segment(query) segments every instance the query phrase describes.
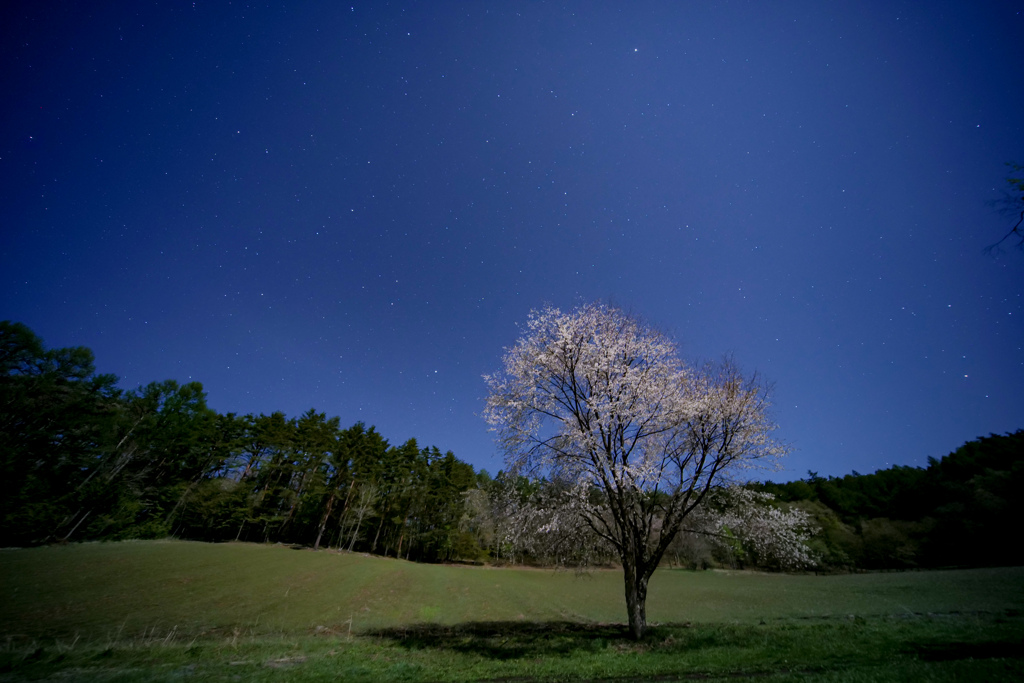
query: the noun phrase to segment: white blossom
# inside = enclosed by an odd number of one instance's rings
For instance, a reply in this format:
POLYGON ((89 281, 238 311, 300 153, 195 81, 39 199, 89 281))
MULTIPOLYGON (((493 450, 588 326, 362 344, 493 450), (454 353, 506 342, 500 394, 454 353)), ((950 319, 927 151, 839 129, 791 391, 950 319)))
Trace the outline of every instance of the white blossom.
MULTIPOLYGON (((568 526, 584 529, 615 550, 624 567, 631 629, 639 637, 646 623, 644 602, 648 580, 684 519, 695 510, 716 482, 724 482, 744 467, 773 465, 786 449, 771 438, 768 392, 755 378, 745 380, 730 360, 693 369, 679 359, 675 345, 666 336, 622 311, 599 304, 589 304, 567 314, 551 307, 531 313, 524 336, 504 354, 502 371, 485 377, 489 390, 485 417, 497 433, 511 472, 558 481, 563 492, 563 512, 550 512, 544 523, 529 529, 565 534, 568 526)), ((538 520, 522 513, 516 524, 536 524, 538 520)))
POLYGON ((787 570, 797 570, 815 566, 819 562, 807 544, 816 528, 809 514, 797 508, 784 509, 776 505, 771 494, 734 486, 720 491, 709 504, 702 505, 687 522, 686 529, 707 535, 720 543, 735 540, 757 565, 787 570))

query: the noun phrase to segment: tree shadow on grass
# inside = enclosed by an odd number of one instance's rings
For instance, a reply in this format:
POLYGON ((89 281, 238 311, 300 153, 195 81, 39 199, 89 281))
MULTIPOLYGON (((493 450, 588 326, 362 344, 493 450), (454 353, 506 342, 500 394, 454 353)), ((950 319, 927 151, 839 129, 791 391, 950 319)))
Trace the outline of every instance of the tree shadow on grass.
POLYGON ((466 622, 452 625, 420 624, 365 631, 360 635, 389 640, 408 649, 442 649, 500 660, 565 655, 577 652, 594 653, 612 649, 637 652, 668 649, 675 650, 724 644, 722 640, 735 641, 738 635, 743 642, 748 639, 747 629, 726 628, 724 634, 720 628, 692 628, 690 624, 667 624, 650 627, 642 641, 633 641, 626 624, 582 623, 566 621, 531 622, 513 621, 494 621, 490 622, 466 622))
POLYGON ((409 649, 440 649, 504 660, 549 655, 563 655, 578 651, 594 651, 618 644, 624 646, 635 644, 629 637, 628 629, 623 624, 587 624, 565 621, 542 622, 493 621, 489 622, 466 622, 452 625, 432 624, 419 624, 366 631, 362 635, 390 640, 409 649))

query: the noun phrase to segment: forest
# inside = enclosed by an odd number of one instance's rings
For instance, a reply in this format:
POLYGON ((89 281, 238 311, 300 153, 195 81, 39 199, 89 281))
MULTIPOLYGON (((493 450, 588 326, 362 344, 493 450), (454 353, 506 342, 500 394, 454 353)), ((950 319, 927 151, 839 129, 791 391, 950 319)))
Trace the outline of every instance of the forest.
POLYGON ((1018 540, 1024 518, 1024 428, 1008 435, 989 435, 967 443, 940 459, 929 457, 927 468, 896 466, 869 474, 852 473, 842 477, 821 477, 810 471, 805 479, 787 483, 759 483, 751 487, 774 495, 781 503, 798 506, 811 514, 819 528, 812 542, 823 566, 876 569, 1024 565, 1024 550, 1018 540))
MULTIPOLYGON (((295 418, 281 414, 221 414, 208 407, 202 384, 159 381, 131 390, 118 389, 116 376, 97 373, 92 352, 84 347, 47 349, 40 338, 24 324, 4 321, 0 331, 0 547, 84 541, 173 537, 207 541, 244 541, 347 550, 426 562, 544 561, 516 551, 502 530, 502 501, 546 485, 499 473, 495 478, 435 446, 423 447, 413 438, 396 445, 362 421, 343 428, 340 419, 312 409, 295 418)), ((823 478, 812 472, 804 479, 787 483, 753 482, 747 488, 774 496, 773 505, 805 512, 814 523, 810 543, 819 570, 900 569, 927 567, 1011 565, 1024 563, 1024 552, 1016 541, 1024 513, 1018 492, 1024 488, 1024 429, 1011 434, 982 437, 921 468, 899 466, 872 473, 823 478)), ((680 567, 764 567, 754 551, 737 543, 714 543, 697 532, 682 532, 665 559, 680 567)))

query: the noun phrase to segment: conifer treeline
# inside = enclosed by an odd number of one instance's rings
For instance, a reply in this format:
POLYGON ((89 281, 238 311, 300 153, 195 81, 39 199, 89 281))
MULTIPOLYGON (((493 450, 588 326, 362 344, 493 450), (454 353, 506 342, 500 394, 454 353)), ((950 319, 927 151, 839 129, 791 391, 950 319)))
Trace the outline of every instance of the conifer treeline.
POLYGON ((25 325, 0 322, 0 492, 0 545, 9 546, 71 540, 151 538, 173 535, 192 539, 269 541, 358 550, 429 561, 476 557, 482 551, 464 516, 467 492, 487 477, 450 453, 419 446, 413 438, 395 447, 373 428, 360 423, 341 429, 339 419, 313 410, 291 420, 281 413, 266 415, 221 415, 208 407, 200 383, 156 382, 131 392, 118 390, 114 376, 95 374, 92 353, 86 348, 45 349, 40 339, 25 325))

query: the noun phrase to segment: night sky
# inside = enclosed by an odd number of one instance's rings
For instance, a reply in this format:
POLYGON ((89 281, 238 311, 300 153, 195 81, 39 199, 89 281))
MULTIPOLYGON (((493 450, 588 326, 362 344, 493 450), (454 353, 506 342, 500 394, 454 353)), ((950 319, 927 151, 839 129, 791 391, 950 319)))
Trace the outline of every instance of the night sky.
POLYGON ((48 2, 4 2, 0 30, 0 318, 26 323, 51 347, 84 345, 126 390, 156 380, 201 381, 218 412, 325 411, 346 426, 362 420, 397 445, 411 437, 495 473, 502 462, 481 414, 486 389, 480 375, 498 370, 503 348, 514 344, 531 309, 602 300, 638 313, 677 339, 684 357, 696 361, 733 354, 739 365, 774 382, 777 435, 795 449, 777 480, 925 463, 976 437, 1024 428, 1024 252, 984 253, 1014 223, 990 204, 1002 196, 1010 160, 1024 163, 1024 7, 1020 2, 408 3, 48 2))

